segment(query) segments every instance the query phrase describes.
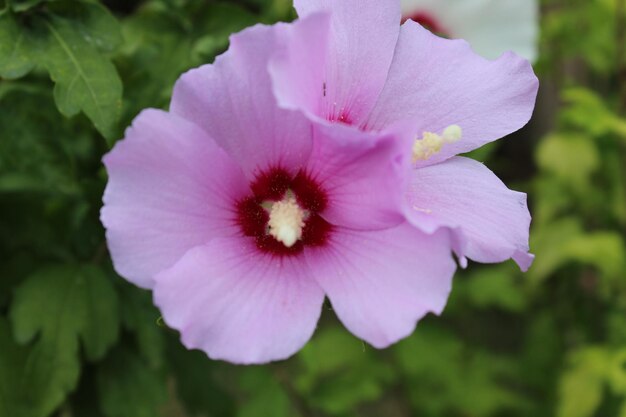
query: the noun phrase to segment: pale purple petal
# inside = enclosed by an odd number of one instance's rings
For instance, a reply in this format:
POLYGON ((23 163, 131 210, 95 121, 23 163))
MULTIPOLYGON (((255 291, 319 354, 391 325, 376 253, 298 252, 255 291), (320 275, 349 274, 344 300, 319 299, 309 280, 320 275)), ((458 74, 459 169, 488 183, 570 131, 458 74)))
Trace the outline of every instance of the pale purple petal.
POLYGON ((206 130, 241 166, 250 178, 259 171, 274 166, 280 166, 294 172, 301 168, 309 156, 311 143, 308 120, 300 114, 278 108, 272 90, 268 70, 268 60, 281 46, 292 31, 317 27, 314 23, 320 16, 312 16, 313 23, 306 20, 299 21, 292 25, 280 24, 271 27, 258 25, 232 36, 229 50, 217 58, 214 64, 203 66, 186 72, 175 85, 171 106, 172 112, 192 121, 206 130))
POLYGON ((297 25, 287 38, 283 48, 276 51, 269 64, 269 68, 275 95, 280 106, 293 110, 303 110, 309 117, 326 119, 326 105, 325 98, 329 93, 329 86, 326 82, 326 67, 331 44, 329 40, 331 19, 329 12, 312 14, 305 19, 307 23, 297 25))
POLYGON ((101 217, 106 230, 108 246, 117 272, 136 285, 146 288, 152 288, 154 275, 178 261, 182 255, 194 246, 206 243, 216 237, 236 234, 232 212, 233 202, 249 193, 243 173, 203 130, 183 119, 160 110, 146 110, 137 117, 124 137, 104 159, 109 176, 101 217))
POLYGON ((406 223, 394 228, 381 231, 365 232, 338 228, 334 231, 329 246, 306 251, 307 257, 316 278, 330 299, 334 310, 342 322, 352 333, 378 348, 384 348, 412 333, 418 321, 429 312, 440 314, 445 306, 451 287, 451 282, 456 266, 451 254, 449 236, 445 229, 431 235, 424 234, 406 223))
POLYGON ((328 205, 321 215, 332 224, 364 230, 374 230, 394 226, 404 221, 401 208, 403 200, 409 164, 407 158, 410 153, 410 144, 404 142, 393 135, 376 136, 344 126, 337 125, 332 127, 320 126, 314 128, 314 142, 312 155, 307 167, 308 175, 321 185, 328 195, 328 205))
POLYGON ((429 165, 446 159, 457 154, 467 152, 516 131, 527 123, 532 114, 538 87, 538 81, 529 62, 511 53, 506 53, 495 61, 489 61, 474 53, 465 41, 439 38, 412 21, 407 21, 402 27, 396 51, 387 82, 378 102, 367 123, 369 129, 379 130, 403 120, 412 120, 414 134, 420 138, 423 132, 441 134, 447 126, 458 125, 462 130, 462 139, 455 143, 445 145, 441 151, 419 165, 429 165))
POLYGON ((513 257, 522 270, 528 270, 533 258, 528 252, 529 229, 531 218, 527 207, 525 194, 509 190, 492 172, 481 163, 468 158, 456 157, 437 165, 416 169, 413 174, 409 191, 407 195, 408 201, 407 212, 409 220, 426 232, 430 232, 438 227, 450 227, 461 233, 465 241, 464 254, 471 259, 479 262, 490 263, 501 262, 513 257))
POLYGON ((180 331, 185 347, 201 349, 213 359, 219 359, 241 364, 263 363, 287 358, 300 349, 310 338, 315 329, 324 299, 324 293, 312 277, 301 257, 276 257, 260 254, 253 239, 239 238, 215 239, 205 246, 191 250, 173 267, 157 276, 154 292, 155 304, 160 308, 166 324, 180 331))
POLYGON ((294 4, 301 18, 319 12, 330 12, 332 19, 330 36, 325 56, 320 56, 324 51, 323 39, 310 38, 310 47, 300 39, 292 39, 290 49, 295 49, 302 45, 312 56, 304 54, 284 54, 272 62, 272 74, 279 103, 286 108, 299 109, 316 119, 335 121, 356 125, 360 124, 372 109, 385 82, 398 36, 401 16, 399 2, 394 0, 295 0, 294 4), (320 83, 318 69, 301 72, 315 57, 314 63, 323 69, 325 79, 320 83))

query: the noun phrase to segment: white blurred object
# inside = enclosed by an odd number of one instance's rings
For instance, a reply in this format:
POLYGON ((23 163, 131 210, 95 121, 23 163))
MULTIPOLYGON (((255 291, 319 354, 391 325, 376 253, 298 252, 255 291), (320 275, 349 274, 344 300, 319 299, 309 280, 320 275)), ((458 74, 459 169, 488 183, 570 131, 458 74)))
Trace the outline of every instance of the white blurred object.
POLYGON ((538 19, 538 7, 537 0, 401 0, 403 19, 412 19, 425 26, 434 32, 450 38, 461 38, 467 40, 476 52, 487 58, 492 59, 499 57, 503 52, 511 50, 531 61, 535 60, 537 53, 538 19))

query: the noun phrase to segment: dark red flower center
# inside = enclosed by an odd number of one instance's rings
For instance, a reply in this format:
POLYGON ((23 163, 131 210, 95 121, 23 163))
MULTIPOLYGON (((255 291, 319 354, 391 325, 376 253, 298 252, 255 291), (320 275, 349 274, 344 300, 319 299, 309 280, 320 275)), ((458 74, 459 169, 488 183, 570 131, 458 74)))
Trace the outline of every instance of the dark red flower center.
POLYGON ((449 31, 434 17, 428 13, 422 11, 418 11, 402 19, 403 24, 407 20, 412 20, 417 23, 418 23, 427 29, 436 34, 443 37, 450 37, 449 31))
POLYGON ((326 193, 318 183, 303 171, 299 172, 294 176, 282 168, 272 168, 259 173, 251 185, 252 194, 238 202, 236 206, 237 222, 243 234, 255 239, 257 247, 262 251, 270 254, 282 256, 293 256, 301 253, 305 246, 319 246, 325 244, 333 227, 321 217, 320 213, 327 207, 328 197, 326 193), (275 237, 270 230, 270 219, 273 205, 289 200, 297 205, 299 211, 304 214, 301 235, 293 245, 289 246, 275 237))

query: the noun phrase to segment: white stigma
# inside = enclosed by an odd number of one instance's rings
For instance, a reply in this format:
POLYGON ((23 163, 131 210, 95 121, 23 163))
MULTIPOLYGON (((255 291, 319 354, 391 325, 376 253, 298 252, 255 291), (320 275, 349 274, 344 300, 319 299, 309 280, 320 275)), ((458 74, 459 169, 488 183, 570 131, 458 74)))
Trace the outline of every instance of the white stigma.
POLYGON ((281 201, 273 203, 270 211, 268 224, 269 228, 269 234, 282 243, 287 247, 292 247, 302 236, 302 232, 304 225, 305 211, 300 208, 294 197, 290 196, 281 201))
POLYGON ((444 130, 442 136, 431 132, 424 132, 422 138, 417 139, 414 143, 412 151, 414 163, 421 160, 427 160, 435 154, 439 152, 445 144, 449 144, 457 142, 462 138, 462 129, 457 125, 451 125, 444 130))

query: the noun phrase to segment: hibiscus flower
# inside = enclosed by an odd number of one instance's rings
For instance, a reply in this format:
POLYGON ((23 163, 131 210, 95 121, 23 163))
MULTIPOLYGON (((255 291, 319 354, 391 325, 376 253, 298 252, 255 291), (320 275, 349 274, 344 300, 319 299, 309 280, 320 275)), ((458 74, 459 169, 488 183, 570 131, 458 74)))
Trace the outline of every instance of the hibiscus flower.
POLYGON ((352 333, 380 349, 410 334, 418 321, 429 312, 439 314, 445 306, 455 268, 451 247, 460 257, 495 263, 513 257, 525 269, 531 262, 527 244, 529 217, 524 194, 511 192, 483 165, 454 156, 511 132, 525 124, 532 112, 537 83, 529 63, 509 53, 493 63, 475 55, 464 42, 440 39, 411 21, 399 30, 400 2, 375 0, 301 1, 295 3, 303 18, 293 24, 256 26, 232 37, 230 49, 213 63, 188 72, 176 84, 169 113, 150 109, 140 114, 124 137, 104 159, 109 175, 102 214, 114 266, 122 276, 141 287, 153 289, 155 301, 168 325, 180 331, 185 346, 204 350, 211 358, 241 363, 258 363, 287 358, 303 346, 313 333, 326 295, 338 317, 352 333))
POLYGON ((155 303, 161 310, 166 324, 180 331, 185 346, 204 350, 211 358, 241 363, 260 363, 289 357, 305 344, 315 329, 325 296, 329 297, 338 316, 350 331, 380 349, 411 333, 417 321, 429 312, 440 313, 445 305, 456 266, 450 250, 450 234, 444 228, 431 234, 422 232, 405 220, 401 211, 407 164, 406 144, 392 133, 374 134, 342 126, 332 129, 314 125, 299 113, 276 108, 267 67, 270 56, 294 30, 305 33, 320 26, 328 27, 326 16, 313 16, 294 25, 257 26, 232 37, 230 49, 213 64, 187 72, 176 85, 170 111, 144 110, 104 160, 109 176, 102 215, 115 268, 120 274, 140 287, 153 289, 155 303))
POLYGON ((487 58, 496 58, 504 52, 511 50, 532 61, 536 59, 537 51, 538 21, 538 5, 536 0, 401 0, 403 21, 409 19, 421 24, 433 32, 442 36, 450 38, 459 38, 467 40, 477 52, 487 58))

